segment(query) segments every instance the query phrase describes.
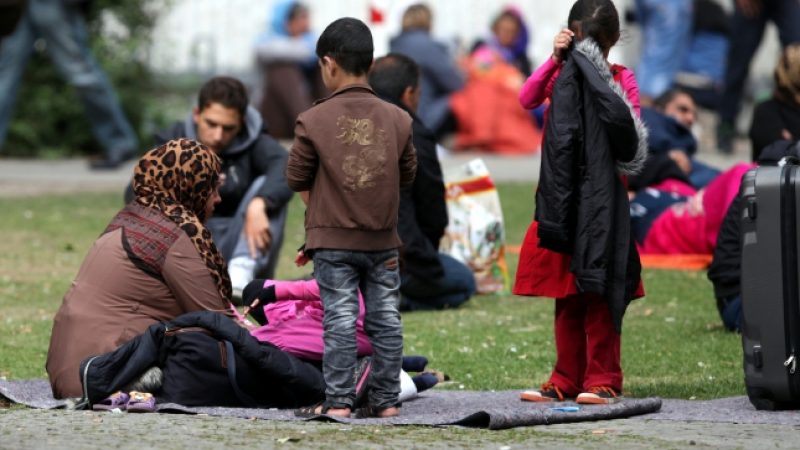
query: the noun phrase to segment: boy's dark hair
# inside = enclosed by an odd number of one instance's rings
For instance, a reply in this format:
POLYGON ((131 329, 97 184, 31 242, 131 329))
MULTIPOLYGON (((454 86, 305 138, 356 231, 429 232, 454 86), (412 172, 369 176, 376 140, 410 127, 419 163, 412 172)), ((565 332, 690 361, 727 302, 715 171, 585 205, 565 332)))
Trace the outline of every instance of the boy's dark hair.
POLYGON ((218 103, 227 108, 231 108, 236 109, 241 115, 243 119, 246 114, 247 108, 249 103, 246 89, 240 80, 231 77, 223 76, 219 76, 209 79, 201 88, 198 97, 198 107, 201 111, 213 103, 218 103))
POLYGON ((367 73, 372 63, 374 47, 370 29, 360 20, 352 18, 341 18, 328 25, 321 35, 317 42, 316 53, 319 59, 328 56, 335 60, 340 67, 346 72, 353 75, 362 75, 367 73))
POLYGON ((665 92, 656 98, 653 102, 653 106, 657 109, 663 111, 669 103, 671 103, 674 99, 680 95, 687 95, 694 101, 693 96, 687 91, 678 87, 674 87, 669 89, 665 92))
POLYGON ((573 4, 568 17, 568 27, 582 38, 591 37, 600 47, 604 51, 608 51, 616 44, 620 37, 620 26, 619 15, 614 3, 610 0, 578 0, 573 4))
POLYGON ((369 73, 369 83, 374 91, 381 97, 393 103, 400 104, 402 95, 409 86, 413 89, 417 89, 419 83, 420 73, 419 66, 407 56, 396 53, 390 53, 383 57, 376 59, 369 73))

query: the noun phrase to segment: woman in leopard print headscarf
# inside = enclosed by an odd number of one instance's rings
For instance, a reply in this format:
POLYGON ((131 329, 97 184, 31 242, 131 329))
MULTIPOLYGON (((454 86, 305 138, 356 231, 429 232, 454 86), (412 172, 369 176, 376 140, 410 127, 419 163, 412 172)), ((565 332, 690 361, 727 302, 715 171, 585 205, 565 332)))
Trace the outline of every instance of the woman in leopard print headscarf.
POLYGON ((219 201, 217 189, 220 183, 220 160, 216 154, 203 145, 188 139, 172 140, 145 154, 134 169, 133 186, 136 203, 160 211, 186 233, 204 260, 223 298, 229 299, 231 295, 231 286, 224 260, 218 251, 207 228, 202 223, 212 212, 214 204, 219 201), (215 195, 217 201, 212 201, 215 195))
POLYGON ((83 393, 77 371, 80 361, 90 356, 112 351, 158 322, 167 321, 187 312, 209 310, 231 315, 229 305, 231 289, 225 263, 203 223, 219 200, 220 162, 217 156, 206 147, 187 138, 169 142, 145 154, 134 169, 133 186, 137 197, 117 214, 89 251, 55 318, 46 367, 55 398, 78 397, 83 393))

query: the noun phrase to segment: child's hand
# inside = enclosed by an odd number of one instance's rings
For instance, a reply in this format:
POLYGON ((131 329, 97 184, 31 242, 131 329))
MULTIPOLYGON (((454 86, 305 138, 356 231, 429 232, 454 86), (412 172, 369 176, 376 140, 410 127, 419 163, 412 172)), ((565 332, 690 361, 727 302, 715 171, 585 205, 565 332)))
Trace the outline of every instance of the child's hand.
POLYGON ((301 267, 307 264, 310 260, 303 250, 299 250, 297 254, 294 261, 297 267, 301 267))
POLYGON ((554 39, 554 46, 552 58, 555 63, 560 64, 563 60, 563 58, 572 41, 574 37, 574 32, 568 29, 569 28, 564 28, 558 33, 554 39))

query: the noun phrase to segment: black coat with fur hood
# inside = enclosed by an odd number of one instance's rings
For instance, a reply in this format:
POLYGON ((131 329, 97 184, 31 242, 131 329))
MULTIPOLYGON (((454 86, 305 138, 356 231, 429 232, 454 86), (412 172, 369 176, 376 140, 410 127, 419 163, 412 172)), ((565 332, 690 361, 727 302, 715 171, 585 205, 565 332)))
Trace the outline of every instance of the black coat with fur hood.
POLYGON ((637 251, 631 235, 628 196, 621 176, 640 171, 647 154, 647 132, 620 86, 615 82, 601 51, 594 41, 587 38, 577 44, 567 56, 553 90, 545 131, 539 187, 536 196, 536 219, 539 223, 538 234, 540 247, 571 255, 571 271, 576 275, 578 292, 599 294, 607 298, 617 332, 621 331, 622 316, 639 283, 641 268, 637 251))

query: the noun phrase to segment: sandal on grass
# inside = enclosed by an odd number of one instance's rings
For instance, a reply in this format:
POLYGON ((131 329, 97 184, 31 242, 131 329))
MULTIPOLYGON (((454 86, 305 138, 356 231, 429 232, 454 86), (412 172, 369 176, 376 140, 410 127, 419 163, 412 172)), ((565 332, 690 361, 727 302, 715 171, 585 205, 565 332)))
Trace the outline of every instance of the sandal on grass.
POLYGON ((349 413, 347 416, 338 414, 329 414, 330 409, 351 409, 345 405, 332 404, 325 401, 309 406, 300 408, 295 410, 294 413, 296 417, 305 418, 310 418, 322 415, 326 415, 334 417, 349 417, 349 413))
POLYGON ((144 392, 132 391, 130 394, 130 398, 127 403, 127 412, 140 412, 144 413, 149 412, 155 412, 156 408, 156 402, 155 398, 152 394, 144 392))
POLYGON ((109 411, 114 409, 125 410, 130 397, 127 393, 121 391, 117 391, 101 401, 92 405, 92 409, 96 411, 109 411))

